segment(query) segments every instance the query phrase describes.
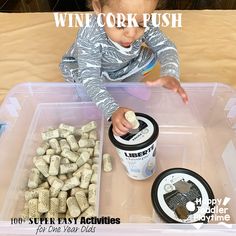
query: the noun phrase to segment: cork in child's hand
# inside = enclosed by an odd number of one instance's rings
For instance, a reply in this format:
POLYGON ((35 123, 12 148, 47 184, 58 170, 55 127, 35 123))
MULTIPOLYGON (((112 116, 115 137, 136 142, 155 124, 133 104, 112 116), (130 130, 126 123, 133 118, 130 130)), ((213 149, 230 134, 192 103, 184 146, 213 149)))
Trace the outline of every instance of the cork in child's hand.
POLYGON ((129 122, 130 123, 132 124, 132 128, 135 129, 137 129, 139 126, 140 125, 138 120, 134 112, 132 111, 128 111, 125 113, 125 117, 129 122))

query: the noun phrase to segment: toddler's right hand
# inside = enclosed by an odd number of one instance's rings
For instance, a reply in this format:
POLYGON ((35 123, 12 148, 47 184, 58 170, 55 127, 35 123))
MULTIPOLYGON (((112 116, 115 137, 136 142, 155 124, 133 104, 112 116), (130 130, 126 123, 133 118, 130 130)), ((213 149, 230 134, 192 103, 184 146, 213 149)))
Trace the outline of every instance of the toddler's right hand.
POLYGON ((112 115, 111 119, 113 127, 113 133, 118 136, 121 136, 126 134, 131 128, 132 130, 132 125, 127 121, 125 117, 125 113, 128 111, 130 111, 130 109, 122 107, 119 107, 112 115))

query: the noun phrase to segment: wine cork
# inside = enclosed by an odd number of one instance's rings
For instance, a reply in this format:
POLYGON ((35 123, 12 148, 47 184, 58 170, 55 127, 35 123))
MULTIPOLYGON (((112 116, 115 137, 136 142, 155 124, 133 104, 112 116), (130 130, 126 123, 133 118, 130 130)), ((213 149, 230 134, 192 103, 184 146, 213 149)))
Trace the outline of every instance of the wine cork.
POLYGON ((132 124, 133 129, 137 129, 139 126, 139 121, 138 121, 136 116, 134 112, 132 111, 128 111, 125 113, 125 117, 129 122, 130 123, 132 124))

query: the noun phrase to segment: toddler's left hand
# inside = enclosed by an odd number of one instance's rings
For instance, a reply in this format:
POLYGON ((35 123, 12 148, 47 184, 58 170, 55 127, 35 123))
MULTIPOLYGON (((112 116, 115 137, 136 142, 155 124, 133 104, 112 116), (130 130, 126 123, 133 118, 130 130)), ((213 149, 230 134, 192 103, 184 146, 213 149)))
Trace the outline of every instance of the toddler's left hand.
POLYGON ((187 104, 188 102, 188 98, 187 94, 183 88, 181 86, 179 81, 173 77, 169 76, 163 76, 154 81, 147 81, 146 84, 149 85, 160 85, 166 88, 174 91, 178 93, 181 97, 184 103, 187 104))

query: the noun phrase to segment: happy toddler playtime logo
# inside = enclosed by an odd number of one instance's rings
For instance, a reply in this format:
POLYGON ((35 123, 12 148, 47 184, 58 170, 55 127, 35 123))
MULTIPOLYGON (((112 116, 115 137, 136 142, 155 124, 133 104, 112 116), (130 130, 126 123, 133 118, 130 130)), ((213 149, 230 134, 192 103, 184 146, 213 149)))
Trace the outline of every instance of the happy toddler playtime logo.
MULTIPOLYGON (((206 222, 211 222, 215 224, 223 225, 228 228, 230 228, 233 226, 230 224, 231 217, 230 217, 228 204, 231 200, 228 196, 223 199, 218 198, 214 199, 209 199, 208 202, 204 202, 201 198, 196 199, 194 203, 197 209, 196 219, 197 221, 206 222), (206 206, 207 205, 212 206, 214 206, 206 209, 201 207, 205 205, 206 206)), ((192 224, 196 229, 200 229, 203 225, 203 223, 194 223, 196 224, 192 224)))

